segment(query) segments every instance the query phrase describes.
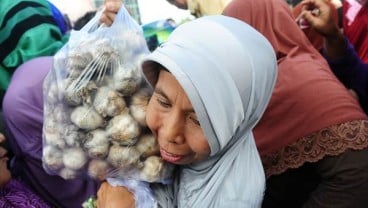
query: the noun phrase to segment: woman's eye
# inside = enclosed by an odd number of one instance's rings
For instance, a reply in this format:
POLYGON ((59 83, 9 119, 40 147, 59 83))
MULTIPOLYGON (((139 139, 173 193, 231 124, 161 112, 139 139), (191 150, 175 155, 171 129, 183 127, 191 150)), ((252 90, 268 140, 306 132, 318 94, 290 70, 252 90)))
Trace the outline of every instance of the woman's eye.
POLYGON ((190 116, 189 119, 196 125, 200 126, 200 122, 198 121, 196 117, 190 116))
POLYGON ((170 103, 167 102, 159 98, 157 98, 157 102, 163 107, 165 108, 169 108, 171 106, 170 103))

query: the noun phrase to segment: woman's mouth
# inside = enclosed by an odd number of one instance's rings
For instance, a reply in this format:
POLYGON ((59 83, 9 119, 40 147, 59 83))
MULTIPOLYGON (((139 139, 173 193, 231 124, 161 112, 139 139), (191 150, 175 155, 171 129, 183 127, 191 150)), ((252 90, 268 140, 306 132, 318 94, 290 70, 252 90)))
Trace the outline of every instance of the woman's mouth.
POLYGON ((178 155, 173 154, 168 152, 161 148, 160 149, 160 153, 162 158, 168 162, 173 163, 175 163, 181 160, 184 156, 178 155))

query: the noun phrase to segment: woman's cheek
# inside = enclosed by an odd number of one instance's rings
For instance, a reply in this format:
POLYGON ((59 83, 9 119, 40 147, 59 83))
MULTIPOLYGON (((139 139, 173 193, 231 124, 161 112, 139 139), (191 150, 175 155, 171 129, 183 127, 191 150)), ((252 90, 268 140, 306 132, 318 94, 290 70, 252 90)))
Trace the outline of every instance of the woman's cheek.
POLYGON ((155 133, 155 132, 157 129, 157 122, 158 124, 157 119, 158 121, 157 116, 154 109, 152 101, 149 101, 146 111, 146 122, 148 127, 151 131, 155 133))

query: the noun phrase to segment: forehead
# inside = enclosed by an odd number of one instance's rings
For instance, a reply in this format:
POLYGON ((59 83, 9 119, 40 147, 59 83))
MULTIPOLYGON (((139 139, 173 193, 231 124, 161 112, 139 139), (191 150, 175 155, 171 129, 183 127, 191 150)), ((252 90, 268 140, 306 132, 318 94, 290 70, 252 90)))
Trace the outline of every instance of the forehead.
POLYGON ((161 86, 165 86, 169 85, 173 87, 181 87, 179 83, 176 79, 171 73, 166 70, 162 68, 160 69, 159 70, 157 84, 155 85, 161 86))
POLYGON ((156 93, 162 94, 173 103, 179 105, 184 109, 193 111, 192 110, 192 105, 186 93, 180 84, 173 75, 169 72, 165 70, 160 70, 159 76, 158 79, 156 86, 156 93))

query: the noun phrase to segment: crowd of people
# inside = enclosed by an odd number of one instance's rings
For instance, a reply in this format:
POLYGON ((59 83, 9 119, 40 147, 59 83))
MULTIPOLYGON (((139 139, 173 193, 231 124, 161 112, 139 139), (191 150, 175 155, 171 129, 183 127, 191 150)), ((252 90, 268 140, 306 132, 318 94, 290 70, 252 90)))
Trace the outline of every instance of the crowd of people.
MULTIPOLYGON (((178 26, 170 35, 168 39, 142 60, 142 75, 153 90, 145 113, 147 126, 157 140, 161 158, 175 166, 172 183, 150 183, 156 207, 311 207, 315 208, 334 207, 368 207, 368 201, 368 70, 368 0, 346 0, 339 2, 328 0, 313 0, 293 1, 292 7, 284 0, 242 0, 218 1, 216 8, 212 1, 179 0, 167 1, 182 9, 189 9, 197 18, 178 26)), ((80 207, 91 195, 97 198, 95 206, 100 208, 119 207, 139 207, 139 201, 135 201, 135 193, 127 187, 113 185, 108 182, 85 177, 67 180, 57 175, 50 175, 44 168, 42 160, 44 113, 43 81, 54 64, 54 54, 68 41, 67 24, 55 7, 46 1, 20 1, 7 1, 7 7, 0 6, 0 15, 8 20, 0 23, 0 32, 5 35, 0 38, 1 76, 0 83, 5 94, 2 106, 3 133, 0 137, 0 143, 5 143, 0 149, 0 207, 11 207, 80 207), (16 32, 20 32, 16 39, 12 38, 16 32)), ((120 0, 105 0, 105 9, 98 21, 108 26, 112 24, 124 2, 120 0)), ((81 26, 89 21, 81 21, 81 26)))

